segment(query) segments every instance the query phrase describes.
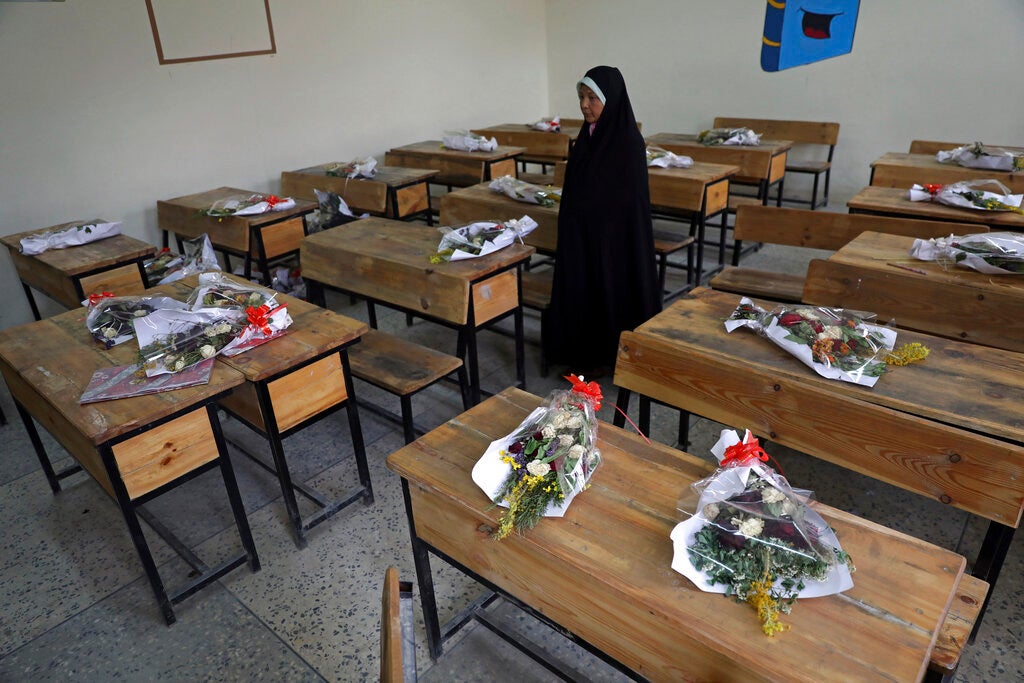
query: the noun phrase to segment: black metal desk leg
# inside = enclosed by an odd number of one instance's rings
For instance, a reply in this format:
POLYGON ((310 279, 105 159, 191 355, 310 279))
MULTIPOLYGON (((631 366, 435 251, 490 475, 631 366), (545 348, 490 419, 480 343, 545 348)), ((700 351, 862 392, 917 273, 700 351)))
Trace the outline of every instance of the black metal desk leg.
POLYGON ((36 302, 31 288, 28 284, 22 283, 24 291, 34 318, 37 321, 41 320, 41 316, 36 302))
POLYGON ((628 411, 631 395, 631 390, 619 387, 617 392, 616 405, 617 409, 613 417, 613 425, 617 427, 624 427, 626 418, 628 411))
MULTIPOLYGON (((59 481, 61 477, 55 472, 46 452, 32 417, 16 398, 14 403, 28 434, 42 468, 53 493, 58 493, 62 490, 59 481)), ((78 466, 61 473, 65 476, 80 469, 78 466)))
POLYGON ((516 364, 517 377, 520 389, 526 390, 526 377, 525 354, 524 331, 524 317, 521 299, 514 313, 515 344, 516 364))
POLYGON ((232 465, 228 454, 227 447, 220 421, 216 413, 216 405, 211 403, 207 405, 208 416, 218 450, 221 473, 238 532, 249 561, 250 569, 255 572, 260 570, 260 563, 243 504, 232 465))
POLYGON ((427 546, 418 536, 416 532, 408 483, 406 479, 402 477, 402 490, 406 509, 414 562, 419 588, 429 653, 432 660, 436 661, 442 653, 442 640, 427 546))
POLYGON ((263 415, 265 434, 270 446, 276 472, 282 491, 282 495, 293 532, 293 540, 298 548, 306 548, 307 542, 304 533, 303 524, 299 510, 294 488, 283 449, 282 439, 276 425, 272 402, 266 385, 258 382, 255 388, 263 415))
POLYGON ((374 502, 374 498, 361 427, 348 355, 344 348, 339 351, 341 359, 348 397, 346 408, 360 483, 364 489, 363 498, 364 504, 369 505, 374 502))
POLYGON ((1014 534, 1014 528, 992 521, 989 525, 983 544, 978 554, 972 575, 985 581, 989 584, 989 591, 975 623, 969 642, 973 642, 979 629, 995 588, 996 582, 1005 559, 1014 534))

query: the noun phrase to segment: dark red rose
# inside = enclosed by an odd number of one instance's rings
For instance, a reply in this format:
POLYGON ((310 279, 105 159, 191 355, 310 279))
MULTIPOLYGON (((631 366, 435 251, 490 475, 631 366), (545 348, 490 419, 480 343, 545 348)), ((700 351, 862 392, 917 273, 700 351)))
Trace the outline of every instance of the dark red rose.
POLYGON ((518 454, 522 452, 524 447, 522 442, 517 441, 509 446, 508 451, 513 454, 518 454))
POLYGON ((803 321, 803 319, 799 314, 793 313, 783 313, 779 319, 779 324, 783 326, 788 327, 799 323, 803 321))
POLYGON ((723 546, 731 547, 737 549, 743 549, 747 539, 739 532, 737 527, 727 520, 723 520, 716 523, 718 539, 723 546))

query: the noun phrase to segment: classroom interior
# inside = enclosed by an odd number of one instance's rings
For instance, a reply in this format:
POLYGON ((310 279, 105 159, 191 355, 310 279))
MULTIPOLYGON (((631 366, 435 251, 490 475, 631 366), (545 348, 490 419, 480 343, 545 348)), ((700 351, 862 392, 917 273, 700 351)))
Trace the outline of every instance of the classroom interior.
MULTIPOLYGON (((311 0, 300 7, 271 2, 275 54, 160 65, 144 3, 0 2, 0 81, 5 103, 0 109, 0 233, 8 234, 94 216, 123 221, 125 233, 157 245, 156 201, 224 185, 278 193, 281 171, 383 153, 392 147, 473 127, 578 114, 574 83, 593 64, 619 66, 644 132, 699 132, 720 115, 841 122, 827 211, 846 211, 845 202, 867 183, 870 162, 887 151, 905 151, 912 139, 967 140, 1020 145, 1019 102, 1013 70, 1023 56, 1024 5, 1016 0, 982 0, 970 6, 976 21, 965 21, 963 7, 911 0, 883 8, 861 4, 853 50, 846 55, 771 74, 760 69, 763 3, 545 0, 345 3, 311 0)), ((399 479, 383 463, 404 441, 394 423, 364 412, 362 419, 376 501, 343 512, 312 532, 308 548, 297 550, 288 532, 276 481, 241 458, 235 466, 263 567, 257 574, 241 568, 182 604, 176 625, 164 625, 115 507, 97 485, 81 474, 52 496, 5 386, 0 405, 8 418, 0 467, 0 510, 9 530, 0 546, 0 680, 373 680, 377 678, 381 582, 387 565, 415 580, 399 479)), ((972 557, 981 541, 983 525, 911 494, 776 446, 771 449, 788 473, 830 504, 972 557)), ((981 630, 967 649, 956 680, 996 681, 1024 679, 1021 627, 1023 557, 1019 541, 1012 546, 981 630)), ((479 626, 468 627, 435 664, 426 653, 419 604, 415 602, 418 674, 426 681, 550 680, 552 675, 479 626)), ((206 475, 152 505, 182 536, 200 547, 217 548, 233 535, 229 512, 202 492, 216 485, 206 475)), ((344 418, 334 418, 289 438, 286 448, 308 454, 299 477, 329 488, 341 488, 354 476, 351 441, 344 418)), ((510 605, 496 605, 500 618, 585 680, 624 680, 621 673, 557 637, 510 605)), ((489 333, 481 344, 484 387, 496 391, 515 383, 512 341, 489 333)), ((471 580, 433 560, 442 619, 479 594, 471 580)), ((558 367, 541 375, 538 319, 527 314, 527 389, 541 396, 562 385, 558 367)), ((416 400, 418 421, 437 426, 462 411, 457 390, 438 384, 416 400)), ((31 314, 16 274, 7 264, 0 271, 0 284, 11 294, 0 309, 0 329, 30 322, 31 314)), ((380 326, 441 349, 453 344, 450 331, 385 312, 380 326)), ((743 263, 798 273, 812 255, 766 246, 743 263)), ((651 438, 675 445, 676 414, 656 405, 651 438)), ((721 425, 698 419, 689 451, 705 457, 721 425)), ((330 293, 330 309, 365 321, 363 304, 330 293)), ((161 570, 186 575, 188 568, 156 540, 161 570)), ((806 192, 805 178, 786 182, 790 193, 806 192)), ((54 302, 41 300, 44 316, 62 311, 54 302)), ((261 447, 254 435, 239 429, 235 437, 261 447)), ((394 398, 360 386, 382 405, 394 398)), ((52 454, 60 448, 43 435, 52 454)))

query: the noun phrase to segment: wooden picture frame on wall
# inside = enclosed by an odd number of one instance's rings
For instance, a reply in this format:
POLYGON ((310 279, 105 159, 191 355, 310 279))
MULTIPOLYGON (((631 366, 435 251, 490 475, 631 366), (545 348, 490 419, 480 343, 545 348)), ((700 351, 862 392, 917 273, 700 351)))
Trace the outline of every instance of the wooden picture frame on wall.
POLYGON ((269 0, 145 0, 158 59, 161 65, 272 54, 277 54, 269 0))

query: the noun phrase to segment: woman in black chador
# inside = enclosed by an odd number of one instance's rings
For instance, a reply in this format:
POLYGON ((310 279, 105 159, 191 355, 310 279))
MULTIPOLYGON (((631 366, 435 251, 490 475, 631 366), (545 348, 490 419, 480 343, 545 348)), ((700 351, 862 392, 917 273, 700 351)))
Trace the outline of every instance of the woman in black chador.
POLYGON ((616 67, 600 66, 590 69, 577 85, 584 125, 568 159, 559 212, 558 235, 551 304, 545 323, 546 356, 551 363, 568 363, 571 371, 594 377, 607 373, 614 365, 620 331, 632 329, 662 309, 656 269, 644 139, 639 132, 622 75, 616 67))

